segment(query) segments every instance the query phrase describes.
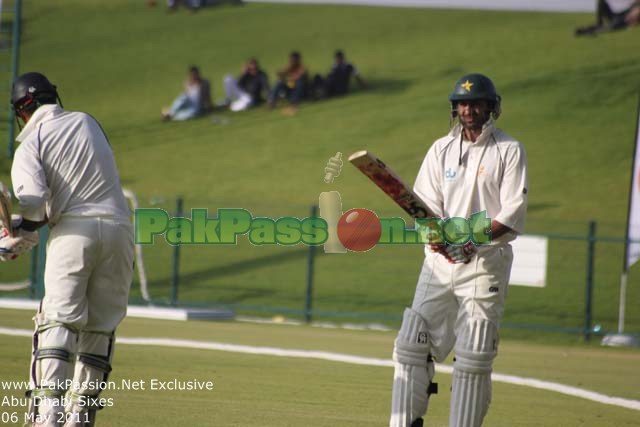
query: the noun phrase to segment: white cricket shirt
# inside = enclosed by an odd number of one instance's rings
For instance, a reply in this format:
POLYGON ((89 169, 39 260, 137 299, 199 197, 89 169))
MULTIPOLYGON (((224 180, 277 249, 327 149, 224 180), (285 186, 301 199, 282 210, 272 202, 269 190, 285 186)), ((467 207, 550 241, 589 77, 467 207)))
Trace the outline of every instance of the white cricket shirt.
POLYGON ((475 143, 462 140, 462 128, 458 123, 447 136, 437 140, 430 148, 421 166, 413 189, 440 218, 460 217, 467 219, 474 213, 486 211, 488 218, 497 221, 513 230, 495 240, 494 243, 508 242, 524 231, 527 203, 528 182, 526 154, 523 145, 494 126, 493 120, 489 120, 485 125, 482 133, 475 143))
POLYGON ((24 218, 35 221, 42 221, 46 213, 50 223, 55 224, 61 216, 106 216, 124 218, 130 218, 129 208, 122 192, 119 176, 111 148, 103 131, 95 119, 86 113, 64 111, 59 105, 47 104, 38 108, 16 139, 21 143, 16 151, 11 171, 14 193, 19 202, 24 218))

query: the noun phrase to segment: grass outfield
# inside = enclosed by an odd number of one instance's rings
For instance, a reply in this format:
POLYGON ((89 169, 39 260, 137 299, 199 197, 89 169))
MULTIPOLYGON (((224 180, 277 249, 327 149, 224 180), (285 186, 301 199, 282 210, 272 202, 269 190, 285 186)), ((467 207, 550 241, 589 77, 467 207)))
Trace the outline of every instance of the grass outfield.
MULTIPOLYGON (((102 426, 133 425, 173 426, 178 418, 181 425, 247 426, 257 424, 265 426, 350 426, 385 425, 389 410, 389 397, 392 372, 390 368, 355 365, 318 360, 243 354, 215 351, 129 345, 119 345, 116 350, 115 369, 110 379, 121 385, 122 380, 146 380, 146 390, 109 390, 103 396, 112 399, 113 406, 102 411, 99 421, 102 426), (214 390, 198 392, 149 390, 152 377, 161 381, 182 380, 214 381, 214 390)), ((126 319, 119 331, 120 337, 166 337, 249 345, 327 351, 370 357, 389 358, 395 333, 312 328, 301 326, 262 325, 232 322, 184 322, 126 319)), ((616 349, 564 348, 514 341, 503 341, 495 366, 495 372, 532 377, 584 388, 615 396, 636 399, 640 398, 634 374, 640 361, 637 352, 616 349)), ((619 426, 636 425, 638 412, 597 403, 553 392, 494 382, 494 399, 485 424, 492 426, 599 426, 605 424, 619 426)), ((30 341, 27 337, 2 337, 4 362, 0 368, 2 381, 23 380, 27 372, 30 341)), ((437 374, 441 392, 433 398, 428 416, 432 426, 447 425, 450 375, 437 374)), ((2 310, 0 327, 31 328, 30 312, 2 310)), ((0 397, 22 394, 14 390, 1 390, 0 397)), ((22 408, 2 407, 5 412, 22 411, 22 408)))
MULTIPOLYGON (((590 218, 599 221, 599 234, 620 236, 624 233, 640 61, 629 54, 636 48, 638 31, 627 31, 596 38, 574 39, 572 29, 593 19, 589 14, 563 14, 327 6, 255 4, 167 14, 164 7, 149 9, 140 1, 113 0, 98 7, 89 2, 68 0, 25 4, 21 71, 42 70, 58 85, 66 108, 89 111, 99 119, 111 138, 124 184, 138 194, 144 207, 152 202, 171 210, 177 194, 184 195, 187 207, 244 207, 257 216, 306 215, 321 191, 340 190, 344 208, 368 207, 382 216, 401 216, 401 212, 353 168, 347 167, 331 187, 322 182, 324 164, 337 150, 346 154, 364 148, 376 153, 411 182, 431 142, 447 132, 448 94, 457 77, 469 71, 481 71, 493 77, 504 99, 499 126, 525 143, 529 158, 531 189, 527 230, 531 233, 585 234, 590 218), (214 98, 222 98, 221 78, 228 72, 237 73, 244 59, 255 54, 272 77, 291 49, 300 49, 311 72, 327 72, 334 48, 343 48, 371 84, 371 89, 340 100, 304 105, 295 119, 261 109, 240 114, 222 113, 231 123, 222 126, 207 118, 187 123, 159 123, 159 111, 180 91, 187 64, 197 63, 213 84, 214 98)), ((301 311, 304 300, 306 253, 303 247, 253 247, 242 237, 237 247, 182 247, 180 300, 201 303, 219 302, 242 307, 268 306, 301 311)), ((317 257, 314 309, 327 312, 377 313, 397 317, 412 296, 422 257, 419 247, 378 247, 367 253, 317 257)), ((548 286, 544 289, 512 287, 505 317, 507 323, 580 328, 583 323, 586 243, 554 240, 550 244, 548 286)), ((596 253, 594 322, 604 329, 615 329, 622 245, 599 242, 596 253)), ((152 296, 163 299, 169 296, 171 248, 161 242, 145 251, 152 296)), ((640 332, 640 313, 632 303, 640 298, 638 267, 629 276, 627 324, 630 331, 640 332)), ((19 280, 27 274, 27 262, 1 266, 0 281, 19 280)), ((9 164, 5 158, 0 165, 0 179, 7 180, 9 164)))

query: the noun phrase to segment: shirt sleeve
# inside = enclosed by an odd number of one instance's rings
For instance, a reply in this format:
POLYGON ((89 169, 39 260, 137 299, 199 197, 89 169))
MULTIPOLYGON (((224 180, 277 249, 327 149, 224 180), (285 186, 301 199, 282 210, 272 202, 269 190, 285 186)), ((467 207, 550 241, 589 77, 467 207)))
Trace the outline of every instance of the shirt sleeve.
POLYGON ((414 192, 426 203, 428 208, 438 217, 443 217, 444 207, 443 205, 444 201, 441 185, 442 180, 441 173, 442 168, 438 158, 436 148, 434 144, 429 150, 422 164, 414 185, 414 192))
POLYGON ((524 231, 528 198, 528 186, 527 163, 526 153, 523 147, 518 143, 509 148, 506 155, 506 163, 500 190, 500 195, 501 209, 497 216, 493 219, 510 228, 521 235, 524 231))
POLYGON ((25 140, 16 152, 13 163, 11 173, 14 192, 19 204, 23 217, 29 220, 36 221, 41 221, 45 219, 46 213, 46 201, 49 199, 50 191, 47 185, 45 174, 40 161, 37 146, 25 140))

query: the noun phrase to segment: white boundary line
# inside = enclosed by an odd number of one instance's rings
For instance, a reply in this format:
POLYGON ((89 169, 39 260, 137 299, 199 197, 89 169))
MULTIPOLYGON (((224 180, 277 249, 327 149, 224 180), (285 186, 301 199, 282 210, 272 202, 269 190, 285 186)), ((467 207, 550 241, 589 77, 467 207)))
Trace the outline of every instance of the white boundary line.
POLYGON ((0 283, 0 291, 12 291, 25 289, 27 288, 31 285, 30 280, 25 280, 21 281, 6 283, 0 283))
POLYGON ((311 4, 349 5, 366 6, 400 7, 429 8, 464 9, 489 10, 537 11, 552 12, 595 12, 595 1, 591 0, 472 0, 243 0, 252 3, 278 3, 311 4))
MULTIPOLYGON (((388 359, 372 358, 320 351, 287 349, 271 347, 261 347, 212 342, 167 338, 125 337, 117 337, 118 344, 199 349, 249 354, 322 360, 360 365, 384 367, 393 367, 393 362, 388 359)), ((631 399, 610 396, 579 388, 558 383, 529 378, 497 373, 492 373, 493 381, 547 390, 604 404, 640 411, 640 401, 631 399)), ((20 329, 0 327, 0 335, 6 335, 26 337, 31 337, 33 332, 26 329, 20 329)), ((441 373, 451 374, 453 370, 452 366, 437 364, 435 369, 441 373)))
MULTIPOLYGON (((202 314, 203 309, 193 309, 170 307, 144 306, 135 305, 129 305, 127 308, 127 317, 148 318, 155 319, 188 321, 193 318, 203 318, 197 314, 202 314)), ((0 298, 0 308, 27 310, 37 311, 41 301, 26 298, 0 298)), ((231 311, 220 309, 221 310, 210 309, 209 312, 213 314, 219 314, 216 316, 213 315, 209 318, 228 318, 232 317, 225 314, 231 311)))

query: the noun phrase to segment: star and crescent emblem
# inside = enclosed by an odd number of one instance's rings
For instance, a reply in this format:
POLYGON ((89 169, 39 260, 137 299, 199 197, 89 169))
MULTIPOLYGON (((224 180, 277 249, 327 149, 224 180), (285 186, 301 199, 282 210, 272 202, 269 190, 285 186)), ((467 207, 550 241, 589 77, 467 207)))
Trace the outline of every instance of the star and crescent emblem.
POLYGON ((475 84, 473 83, 472 83, 468 80, 466 80, 465 83, 461 84, 461 88, 462 87, 468 92, 472 91, 471 90, 471 87, 475 84))

